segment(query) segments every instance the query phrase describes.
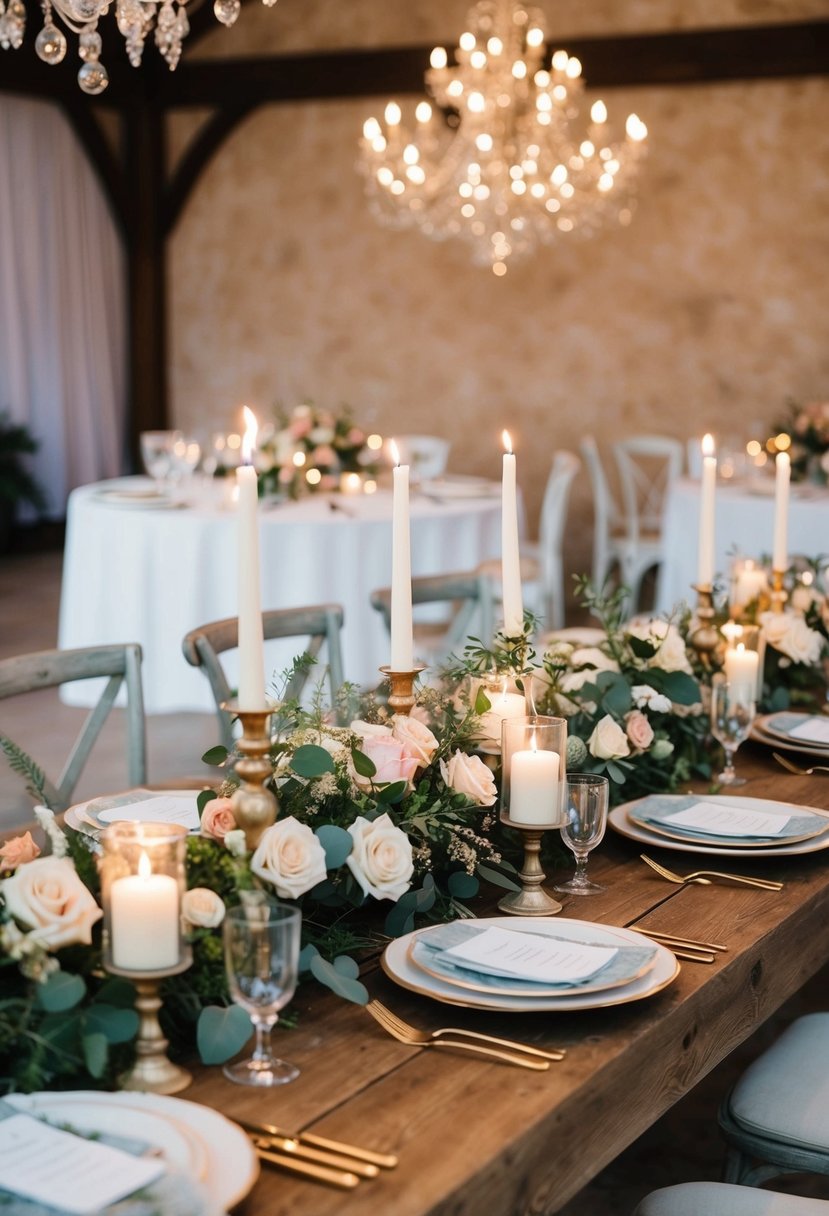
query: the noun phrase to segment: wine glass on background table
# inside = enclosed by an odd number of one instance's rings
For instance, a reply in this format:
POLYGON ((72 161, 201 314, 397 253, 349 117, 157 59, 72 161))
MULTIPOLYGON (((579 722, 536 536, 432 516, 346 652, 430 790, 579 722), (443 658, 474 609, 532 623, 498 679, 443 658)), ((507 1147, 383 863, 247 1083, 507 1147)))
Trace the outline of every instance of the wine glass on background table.
POLYGON ((166 493, 168 479, 173 469, 173 448, 178 436, 177 431, 145 431, 140 434, 140 448, 143 463, 146 471, 155 482, 157 492, 162 495, 166 493))
POLYGON ((711 734, 722 744, 725 754, 725 767, 716 779, 720 784, 733 786, 745 784, 745 779, 737 775, 734 766, 734 757, 738 747, 748 738, 755 715, 755 687, 744 681, 729 681, 723 673, 718 673, 712 678, 711 693, 711 734))
POLYGON ((594 774, 568 774, 566 785, 566 820, 560 831, 562 841, 574 855, 576 862, 576 873, 570 881, 554 886, 557 892, 578 895, 589 895, 605 890, 602 886, 587 879, 587 866, 589 854, 603 839, 606 827, 609 803, 609 782, 606 777, 594 774))
POLYGON ((223 1072, 231 1081, 251 1086, 268 1087, 290 1082, 299 1075, 299 1068, 272 1056, 271 1034, 280 1010, 292 999, 297 983, 301 917, 300 910, 286 905, 261 903, 228 909, 223 928, 225 963, 231 998, 250 1015, 256 1034, 255 1050, 250 1058, 224 1066, 223 1072))

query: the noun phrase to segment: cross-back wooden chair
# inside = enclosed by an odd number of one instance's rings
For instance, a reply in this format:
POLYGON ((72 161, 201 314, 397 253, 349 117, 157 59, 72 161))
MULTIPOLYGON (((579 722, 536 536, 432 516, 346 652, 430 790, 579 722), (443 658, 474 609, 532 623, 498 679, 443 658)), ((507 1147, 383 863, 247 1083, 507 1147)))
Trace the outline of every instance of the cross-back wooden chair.
MULTIPOLYGON (((264 640, 304 637, 303 653, 316 660, 325 644, 329 686, 333 702, 344 680, 341 647, 341 632, 343 624, 343 608, 335 604, 268 610, 262 613, 264 640)), ((233 746, 233 716, 220 707, 234 695, 219 656, 238 647, 238 618, 233 617, 205 624, 189 632, 183 640, 182 647, 185 658, 192 666, 202 668, 209 681, 216 704, 217 716, 223 744, 229 748, 233 746)), ((294 673, 285 690, 285 699, 299 698, 311 674, 311 668, 294 673)))
MULTIPOLYGON (((141 648, 137 643, 65 650, 49 650, 0 660, 0 699, 58 686, 69 682, 103 677, 108 680, 99 700, 86 719, 57 782, 45 778, 44 794, 52 809, 57 811, 66 809, 92 749, 122 687, 126 690, 127 767, 129 784, 137 787, 146 781, 146 743, 141 671, 141 648)), ((0 731, 0 739, 14 743, 4 731, 0 731)))
MULTIPOLYGON (((415 625, 415 650, 420 659, 428 659, 431 665, 438 664, 464 643, 471 631, 488 643, 494 634, 494 612, 492 580, 488 575, 479 571, 416 577, 412 579, 412 608, 425 605, 452 605, 452 614, 448 623, 431 628, 427 626, 421 631, 415 625)), ((374 590, 370 598, 371 605, 382 617, 386 627, 390 632, 391 612, 391 587, 374 590)))

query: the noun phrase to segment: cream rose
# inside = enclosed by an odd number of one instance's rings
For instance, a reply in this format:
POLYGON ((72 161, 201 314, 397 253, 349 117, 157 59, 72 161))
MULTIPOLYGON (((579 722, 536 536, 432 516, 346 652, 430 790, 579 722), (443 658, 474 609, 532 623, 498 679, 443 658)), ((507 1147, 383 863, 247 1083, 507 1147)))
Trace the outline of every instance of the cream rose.
POLYGON ((31 832, 27 830, 25 834, 10 839, 0 847, 0 873, 14 870, 21 865, 32 861, 40 855, 41 850, 31 836, 31 832))
POLYGON ((207 803, 202 813, 200 825, 202 835, 207 836, 221 842, 225 840, 227 833, 237 828, 232 802, 231 798, 216 798, 207 803))
POLYGON ((628 739, 633 747, 644 751, 650 746, 654 737, 654 731, 646 715, 637 709, 627 715, 625 721, 625 728, 628 739))
POLYGON ((193 927, 202 928, 215 928, 221 924, 225 915, 225 904, 219 895, 208 888, 199 887, 186 891, 182 901, 182 919, 193 927))
POLYGON ((413 872, 412 847, 407 835, 394 825, 388 814, 384 813, 371 822, 362 816, 357 817, 348 830, 354 842, 354 847, 346 863, 363 892, 376 898, 396 901, 408 890, 413 872))
POLYGON ((291 816, 275 823, 265 831, 251 859, 251 869, 254 874, 273 885, 280 898, 297 898, 325 879, 326 871, 325 852, 319 840, 311 829, 291 816))
POLYGON ((820 658, 823 647, 823 640, 820 634, 810 628, 802 617, 789 613, 764 613, 761 617, 762 630, 767 642, 794 663, 809 664, 816 664, 820 658))
POLYGON ((486 764, 477 756, 467 755, 458 749, 447 761, 440 759, 441 776, 448 787, 465 796, 478 805, 483 806, 491 806, 496 802, 497 790, 492 773, 486 764))
POLYGON ((428 765, 439 745, 438 741, 430 729, 423 723, 403 715, 397 715, 393 718, 392 729, 392 737, 402 745, 407 756, 417 759, 419 767, 428 765))
POLYGON ((70 859, 50 856, 33 860, 19 867, 14 874, 0 882, 0 891, 10 914, 33 932, 29 936, 51 950, 75 943, 91 944, 91 926, 102 917, 102 912, 91 894, 79 878, 70 859))
POLYGON ((419 765, 418 759, 407 754, 404 745, 392 737, 390 732, 384 735, 374 734, 362 738, 359 750, 372 761, 375 767, 375 774, 370 779, 353 772, 354 782, 363 790, 369 790, 373 784, 393 783, 400 780, 411 781, 419 765))
POLYGON ((570 658, 571 667, 582 669, 572 671, 563 677, 560 684, 561 691, 566 694, 580 690, 585 683, 592 683, 599 671, 619 672, 619 664, 597 647, 581 647, 574 650, 570 658))
POLYGON ((596 758, 608 760, 624 757, 630 755, 630 746, 626 734, 611 715, 605 715, 597 724, 587 742, 590 753, 596 758))
POLYGON ((685 644, 681 635, 674 625, 657 617, 643 624, 628 626, 628 635, 650 643, 658 649, 653 657, 644 664, 667 672, 682 671, 691 674, 691 667, 687 656, 685 644))

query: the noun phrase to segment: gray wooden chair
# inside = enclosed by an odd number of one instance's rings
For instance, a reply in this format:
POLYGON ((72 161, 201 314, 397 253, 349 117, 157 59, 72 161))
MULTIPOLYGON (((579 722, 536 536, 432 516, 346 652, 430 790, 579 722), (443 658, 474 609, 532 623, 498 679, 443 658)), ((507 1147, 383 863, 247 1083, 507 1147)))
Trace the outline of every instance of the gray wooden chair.
MULTIPOLYGON (((46 778, 44 793, 54 811, 66 809, 91 751, 123 685, 127 696, 126 712, 128 779, 131 786, 140 786, 146 781, 146 742, 141 673, 141 647, 133 643, 66 650, 51 650, 0 660, 0 699, 58 686, 68 682, 105 677, 107 681, 99 701, 89 714, 56 783, 46 778)), ((13 742, 3 732, 0 737, 13 742)))
MULTIPOLYGON (((479 571, 412 578, 412 608, 428 605, 446 605, 450 611, 449 620, 433 624, 415 625, 415 650, 417 657, 431 665, 437 665, 462 646, 471 632, 488 644, 494 635, 494 608, 492 579, 485 573, 479 571)), ((382 617, 386 627, 390 632, 391 604, 391 587, 374 590, 370 598, 371 605, 382 617)))
POLYGON ((633 1216, 829 1216, 829 1201, 715 1182, 689 1182, 662 1188, 646 1196, 635 1209, 633 1216))
MULTIPOLYGON (((263 611, 263 632, 265 640, 305 636, 304 653, 316 660, 325 643, 329 686, 333 703, 344 679, 341 646, 341 633, 343 622, 343 608, 335 604, 263 611)), ((221 705, 232 697, 233 692, 218 656, 238 647, 238 618, 228 618, 201 626, 189 632, 183 640, 182 647, 185 658, 192 665, 203 669, 209 681, 215 701, 222 742, 230 749, 233 745, 233 716, 221 709, 221 705)), ((311 674, 309 669, 295 673, 285 689, 285 699, 299 698, 311 674)))

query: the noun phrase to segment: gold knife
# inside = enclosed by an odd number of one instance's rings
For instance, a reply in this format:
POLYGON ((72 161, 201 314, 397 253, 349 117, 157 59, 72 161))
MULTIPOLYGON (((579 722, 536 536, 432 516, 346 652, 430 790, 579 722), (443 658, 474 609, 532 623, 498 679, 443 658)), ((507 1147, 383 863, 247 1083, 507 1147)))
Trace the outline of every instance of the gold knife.
POLYGON ((251 1137, 256 1147, 267 1150, 274 1150, 285 1153, 300 1160, 309 1161, 354 1173, 363 1178, 375 1178, 379 1173, 379 1167, 371 1163, 360 1161, 351 1156, 332 1152, 301 1144, 297 1138, 256 1132, 250 1132, 251 1137))
POLYGON ((293 1134, 273 1125, 266 1123, 259 1124, 236 1119, 237 1124, 249 1132, 262 1135, 282 1137, 322 1149, 331 1151, 356 1160, 370 1163, 386 1169, 396 1168, 398 1161, 397 1156, 378 1152, 306 1132, 293 1134))
POLYGON ((262 1161, 296 1174, 343 1189, 352 1189, 359 1185, 360 1179, 354 1172, 328 1167, 309 1161, 297 1159, 295 1156, 282 1154, 257 1147, 257 1156, 262 1161))

